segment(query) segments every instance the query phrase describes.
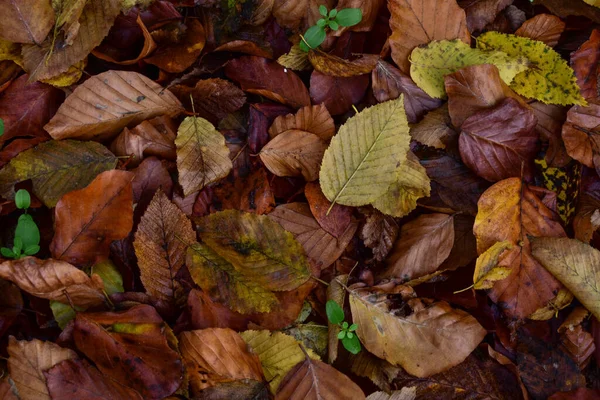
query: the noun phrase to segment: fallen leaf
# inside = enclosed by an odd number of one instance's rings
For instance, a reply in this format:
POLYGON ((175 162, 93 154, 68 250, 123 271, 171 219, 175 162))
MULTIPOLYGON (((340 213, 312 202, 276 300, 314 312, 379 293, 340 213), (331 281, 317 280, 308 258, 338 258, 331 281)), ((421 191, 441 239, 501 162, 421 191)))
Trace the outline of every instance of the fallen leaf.
POLYGON ((129 387, 121 384, 102 374, 94 367, 84 360, 76 359, 67 359, 44 371, 44 375, 47 381, 49 393, 52 399, 65 398, 89 399, 100 398, 119 398, 137 400, 142 400, 143 398, 140 394, 129 387))
POLYGON ((178 32, 174 35, 176 39, 173 41, 172 32, 167 30, 163 31, 161 30, 153 32, 153 37, 157 43, 157 49, 151 56, 144 59, 145 62, 155 65, 166 72, 175 73, 183 72, 193 64, 201 53, 204 48, 206 37, 205 31, 198 19, 192 18, 188 18, 185 24, 180 22, 177 27, 178 32))
POLYGON ((318 49, 314 49, 309 52, 308 57, 315 70, 327 75, 338 77, 349 77, 367 74, 373 70, 379 60, 379 55, 363 54, 358 58, 351 60, 344 59, 331 54, 326 53, 318 49))
POLYGON ((352 221, 352 208, 336 204, 332 206, 322 192, 319 185, 315 183, 307 183, 304 192, 313 215, 322 228, 334 237, 339 238, 345 232, 352 221))
POLYGON ((579 204, 577 212, 573 220, 573 226, 575 238, 583 242, 588 243, 590 242, 594 234, 600 227, 600 200, 588 193, 583 193, 579 199, 579 204))
POLYGON ((252 56, 244 56, 226 63, 225 70, 226 75, 231 79, 239 83, 244 91, 264 96, 275 101, 297 108, 310 105, 310 99, 308 91, 298 76, 293 71, 287 71, 280 65, 265 58, 252 56))
POLYGON ((24 64, 24 68, 30 75, 30 80, 50 79, 66 71, 73 65, 84 59, 95 47, 99 45, 108 33, 121 9, 121 0, 109 0, 101 2, 85 2, 78 23, 78 34, 74 36, 72 44, 62 43, 59 38, 60 46, 56 46, 54 35, 49 35, 40 46, 31 44, 24 45, 22 51, 24 64))
POLYGON ((333 203, 354 206, 369 204, 385 193, 396 177, 395 171, 406 158, 409 140, 408 127, 403 104, 403 95, 399 99, 381 103, 366 109, 346 121, 332 141, 324 156, 319 178, 323 193, 333 203))
POLYGON ((407 118, 410 123, 415 123, 428 111, 437 109, 441 104, 440 100, 431 98, 412 81, 409 76, 404 74, 394 66, 382 60, 379 60, 372 72, 372 78, 373 94, 379 103, 398 98, 402 94, 404 95, 405 107, 407 118))
POLYGON ((270 394, 267 386, 262 382, 245 379, 244 380, 240 380, 222 383, 216 385, 202 390, 196 399, 209 400, 219 400, 223 399, 236 400, 244 400, 248 399, 265 400, 269 399, 270 394))
POLYGON ((65 44, 72 45, 74 38, 78 33, 81 26, 78 21, 80 18, 86 3, 86 0, 60 0, 52 2, 52 6, 56 15, 56 20, 55 27, 64 33, 65 44))
POLYGON ((478 211, 473 231, 477 239, 478 254, 481 254, 497 242, 510 241, 513 246, 502 258, 498 266, 510 268, 512 273, 505 279, 495 282, 493 287, 488 293, 489 297, 500 306, 507 315, 514 318, 524 318, 543 307, 555 297, 561 288, 560 283, 532 256, 529 237, 564 237, 565 233, 552 211, 545 206, 534 194, 531 188, 523 184, 519 178, 510 178, 494 184, 482 195, 478 203, 478 211))
POLYGON ((473 317, 461 310, 453 309, 444 301, 430 304, 419 299, 408 301, 412 305, 413 313, 405 317, 395 315, 390 302, 392 296, 385 293, 374 293, 367 289, 350 291, 350 304, 354 322, 358 324, 357 334, 365 348, 373 354, 405 369, 408 373, 423 378, 443 371, 462 362, 482 340, 486 332, 473 317))
POLYGON ((408 223, 401 226, 400 237, 396 242, 385 262, 387 268, 381 273, 380 278, 397 278, 403 281, 407 281, 435 272, 449 255, 452 249, 454 241, 454 221, 453 216, 444 214, 425 214, 408 223), (433 252, 427 250, 433 248, 437 250, 433 252))
POLYGON ((413 388, 403 387, 401 390, 397 390, 384 392, 380 391, 371 393, 366 399, 369 400, 416 400, 416 388, 412 387, 413 388))
MULTIPOLYGON (((390 385, 393 380, 398 374, 400 368, 395 366, 384 360, 377 357, 366 351, 362 351, 352 359, 351 370, 354 374, 368 378, 381 389, 389 393, 391 389, 390 385)), ((402 398, 398 399, 392 396, 391 400, 402 400, 402 398)), ((389 400, 386 396, 383 400, 389 400)), ((367 398, 371 399, 373 394, 367 398)), ((339 341, 338 337, 334 338, 339 341)))
POLYGON ((377 19, 378 15, 382 7, 385 2, 382 0, 340 0, 335 9, 341 10, 348 8, 357 8, 361 9, 362 15, 362 19, 358 24, 348 28, 342 27, 334 32, 337 37, 347 30, 354 32, 370 32, 372 29, 377 19))
POLYGON ((368 213, 364 224, 359 232, 359 236, 366 246, 372 249, 374 258, 378 261, 383 261, 391 250, 397 238, 400 229, 393 217, 384 214, 374 209, 368 213))
POLYGON ((136 174, 132 182, 133 198, 134 203, 140 203, 143 199, 148 202, 152 199, 155 193, 160 188, 169 198, 172 194, 172 188, 173 184, 171 177, 165 164, 155 157, 150 157, 143 160, 139 166, 130 171, 136 174))
POLYGON ((305 25, 307 26, 315 25, 317 20, 321 17, 318 11, 318 6, 322 4, 327 6, 327 9, 331 9, 335 3, 332 0, 275 0, 273 8, 273 17, 277 20, 278 24, 286 28, 294 30, 305 25))
POLYGON ((273 52, 269 44, 259 44, 253 41, 247 40, 233 40, 226 43, 222 44, 213 50, 213 52, 224 52, 241 53, 262 58, 271 59, 273 58, 273 52))
POLYGON ((600 396, 600 389, 592 389, 581 387, 581 388, 574 390, 566 392, 558 392, 549 397, 548 396, 548 400, 593 400, 599 396, 600 396))
MULTIPOLYGON (((343 311, 346 294, 344 286, 348 283, 349 274, 338 275, 338 276, 331 280, 327 289, 327 301, 333 301, 339 305, 343 311)), ((338 335, 342 328, 339 324, 332 322, 328 317, 327 326, 327 356, 329 364, 333 364, 338 356, 339 340, 338 335)))
POLYGON ((187 311, 190 317, 190 324, 192 329, 203 329, 216 327, 223 328, 230 328, 239 331, 247 329, 249 318, 240 314, 221 304, 214 302, 207 294, 197 289, 193 289, 189 292, 187 306, 187 311))
POLYGON ((101 144, 92 142, 81 142, 69 140, 51 141, 42 143, 32 149, 21 152, 0 170, 0 193, 4 198, 13 199, 15 194, 14 189, 15 184, 31 179, 33 187, 32 192, 43 201, 47 207, 55 207, 62 196, 75 190, 83 188, 91 182, 101 173, 115 168, 117 160, 113 154, 101 144))
POLYGON ((510 0, 457 0, 458 5, 465 10, 468 29, 472 32, 483 30, 484 27, 493 21, 500 12, 513 2, 510 0))
POLYGON ((574 71, 581 94, 586 99, 592 99, 597 98, 600 94, 597 89, 600 58, 600 31, 595 29, 592 32, 588 40, 581 45, 576 51, 571 54, 570 64, 574 71))
POLYGON ((543 42, 550 47, 554 47, 558 43, 559 39, 565 28, 566 24, 559 18, 550 14, 538 14, 524 23, 515 33, 515 35, 526 37, 543 42))
POLYGON ((301 176, 308 181, 313 181, 319 178, 319 171, 321 164, 327 145, 321 138, 312 133, 298 130, 287 130, 277 136, 264 146, 259 154, 261 160, 269 171, 278 176, 301 176))
POLYGON ((225 144, 225 138, 210 122, 202 118, 194 117, 187 117, 179 127, 175 141, 177 149, 177 164, 179 175, 179 183, 183 187, 185 196, 192 194, 209 184, 227 176, 233 167, 232 163, 229 157, 229 150, 225 144))
POLYGON ((389 38, 392 56, 394 61, 404 73, 408 73, 410 68, 409 55, 415 47, 428 43, 434 40, 446 40, 459 39, 466 43, 470 43, 470 36, 467 26, 465 11, 457 5, 456 0, 427 0, 416 2, 408 2, 404 0, 393 0, 387 3, 391 14, 390 25, 392 33, 389 38), (437 16, 441 18, 441 22, 437 20, 437 16))
MULTIPOLYGON (((105 41, 96 49, 91 52, 96 57, 105 61, 119 65, 132 65, 138 63, 150 55, 156 48, 156 44, 138 12, 135 23, 140 30, 143 36, 143 45, 137 57, 133 58, 128 54, 128 58, 120 60, 119 57, 115 58, 109 53, 102 52, 102 46, 105 41)), ((127 20, 127 16, 120 14, 117 18, 109 34, 109 39, 112 34, 116 36, 120 33, 119 29, 121 26, 120 21, 127 20)), ((122 25, 124 25, 128 22, 123 22, 122 25)), ((128 16, 132 14, 129 12, 128 16)))
POLYGON ((462 131, 459 137, 459 149, 463 162, 478 175, 485 179, 493 182, 512 177, 519 177, 524 172, 525 176, 529 176, 532 170, 531 161, 538 151, 538 136, 535 130, 537 119, 532 111, 522 106, 515 99, 507 98, 493 109, 480 111, 467 118, 462 125, 462 131))
POLYGON ((39 45, 42 43, 54 25, 54 11, 48 1, 26 0, 19 1, 13 0, 1 0, 0 7, 4 10, 3 15, 0 19, 0 38, 11 42, 20 43, 29 43, 39 45))
POLYGON ((369 85, 369 76, 363 75, 346 78, 333 77, 328 75, 323 74, 317 71, 313 71, 310 80, 310 98, 314 104, 323 104, 331 114, 335 116, 343 114, 349 111, 354 104, 358 104, 365 94, 369 85))
POLYGON ((159 188, 141 219, 136 232, 133 244, 140 269, 140 278, 147 293, 159 299, 171 302, 182 300, 183 296, 183 289, 176 279, 178 272, 185 263, 186 249, 189 245, 195 242, 196 236, 186 215, 175 206, 159 188))
POLYGON ((496 281, 504 279, 508 277, 512 271, 507 267, 498 267, 499 260, 500 256, 513 247, 510 241, 502 241, 494 244, 484 252, 477 258, 473 280, 474 283, 473 288, 479 290, 492 288, 496 281))
POLYGON ((73 328, 73 339, 78 350, 91 360, 102 373, 120 383, 137 391, 146 399, 161 399, 175 392, 182 383, 184 371, 183 363, 179 354, 169 346, 165 324, 153 307, 141 304, 123 312, 77 313, 73 328))
POLYGON ((61 106, 56 114, 44 128, 54 139, 78 138, 84 140, 105 140, 113 137, 125 127, 139 124, 143 121, 160 115, 177 116, 182 110, 181 104, 170 92, 139 73, 133 72, 111 70, 95 76, 87 80, 81 85, 77 87, 61 106))
POLYGON ((63 196, 58 202, 55 209, 55 235, 49 247, 54 259, 67 261, 77 265, 94 264, 108 257, 110 243, 128 235, 132 228, 133 220, 133 208, 131 182, 134 174, 124 171, 115 170, 101 173, 84 189, 71 191, 63 196))
MULTIPOLYGON (((257 154, 269 140, 269 135, 268 130, 271 125, 278 116, 287 115, 291 110, 287 107, 282 105, 271 103, 260 103, 256 104, 251 104, 249 108, 248 129, 248 146, 251 151, 257 154)), ((331 135, 332 136, 335 132, 335 126, 331 135)))
POLYGON ((600 166, 600 135, 598 128, 600 124, 600 100, 594 99, 589 101, 588 107, 575 106, 570 109, 567 114, 567 120, 562 129, 562 138, 568 155, 589 167, 593 169, 596 163, 600 166))
POLYGON ((327 268, 335 262, 342 254, 352 239, 357 228, 358 224, 353 221, 349 224, 346 230, 337 238, 330 234, 322 228, 312 214, 308 205, 303 203, 291 203, 280 205, 267 216, 279 224, 287 231, 293 234, 295 238, 302 246, 306 255, 316 263, 321 270, 327 268))
POLYGON ((411 125, 410 134, 413 139, 425 145, 439 149, 445 149, 448 144, 455 139, 458 134, 454 128, 449 114, 447 104, 427 113, 423 119, 415 125, 411 125))
POLYGON ((14 387, 14 383, 11 384, 9 380, 8 376, 6 376, 0 380, 0 396, 5 400, 19 400, 19 398, 15 392, 16 392, 16 388, 14 387))
MULTIPOLYGON (((227 209, 237 209, 242 211, 251 212, 261 215, 269 213, 275 206, 274 194, 272 189, 265 168, 260 168, 245 178, 237 177, 232 185, 228 180, 223 181, 212 189, 213 195, 211 199, 206 201, 213 201, 208 206, 211 212, 220 211, 227 209)), ((195 207, 193 215, 206 215, 210 212, 203 212, 198 213, 195 207)), ((200 195, 195 204, 200 208, 199 202, 200 195)))
POLYGON ((308 58, 308 53, 300 48, 299 44, 293 45, 288 53, 284 54, 277 59, 277 62, 285 68, 297 71, 303 71, 311 69, 312 66, 308 58))
POLYGON ((560 336, 561 346, 577 364, 582 371, 590 362, 596 348, 592 335, 583 329, 582 324, 590 313, 583 307, 576 307, 568 316, 558 329, 560 336))
POLYGON ((292 130, 296 130, 308 132, 314 134, 323 140, 327 141, 332 138, 335 133, 335 125, 333 120, 326 107, 322 104, 312 106, 307 106, 300 109, 294 114, 280 115, 275 118, 269 129, 269 134, 272 139, 285 131, 292 130))
POLYGON ((287 374, 280 384, 276 394, 275 399, 283 399, 298 400, 312 398, 331 398, 353 400, 365 399, 363 391, 351 380, 346 376, 331 366, 318 360, 313 360, 307 356, 304 362, 298 364, 291 370, 287 374))

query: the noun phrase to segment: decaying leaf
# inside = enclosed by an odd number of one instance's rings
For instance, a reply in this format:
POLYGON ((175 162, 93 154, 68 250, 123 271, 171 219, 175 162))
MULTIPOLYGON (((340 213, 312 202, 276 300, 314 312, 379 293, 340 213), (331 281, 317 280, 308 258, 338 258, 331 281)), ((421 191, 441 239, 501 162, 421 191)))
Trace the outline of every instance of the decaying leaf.
POLYGON ((367 215, 367 218, 359 233, 360 238, 363 240, 366 246, 372 249, 374 258, 379 261, 382 261, 388 254, 391 250, 399 233, 399 227, 393 217, 385 215, 377 210, 374 210, 367 215))
POLYGON ((370 73, 375 67, 379 59, 379 56, 375 55, 366 54, 354 60, 347 60, 324 52, 318 49, 314 49, 309 52, 308 59, 316 70, 327 75, 342 77, 349 77, 366 74, 370 73))
POLYGON ((403 95, 400 98, 376 105, 366 109, 346 121, 332 141, 324 156, 319 177, 322 190, 326 197, 333 203, 354 206, 369 204, 385 193, 396 177, 395 172, 400 164, 405 160, 410 137, 403 102, 403 95))
POLYGON ((526 37, 543 42, 549 47, 553 47, 557 44, 560 37, 565 28, 566 24, 559 18, 553 15, 547 14, 538 14, 524 23, 515 33, 515 35, 526 37))
POLYGON ((22 43, 28 43, 40 45, 52 28, 54 21, 54 12, 49 1, 29 0, 1 0, 0 6, 3 11, 2 19, 0 17, 0 38, 11 42, 22 43))
POLYGON ((586 99, 593 99, 599 96, 598 89, 598 67, 600 60, 600 31, 596 29, 592 31, 589 39, 580 46, 576 51, 571 54, 571 59, 570 64, 574 71, 581 94, 586 99))
POLYGON ((312 66, 308 58, 308 53, 301 49, 299 44, 294 44, 291 48, 289 52, 280 56, 277 60, 279 64, 288 69, 299 71, 309 70, 312 66))
POLYGON ((124 128, 134 126, 145 120, 162 115, 167 115, 173 117, 183 111, 181 104, 173 94, 143 75, 135 72, 110 70, 92 77, 76 88, 61 106, 56 114, 44 128, 55 140, 73 138, 84 140, 95 140, 99 141, 112 138, 124 128))
POLYGON ((335 133, 335 124, 328 110, 322 103, 321 105, 307 106, 300 109, 294 114, 281 115, 275 118, 269 130, 269 135, 273 138, 282 133, 288 130, 298 130, 313 133, 323 140, 328 141, 335 133))
POLYGON ((124 171, 115 170, 103 172, 99 175, 85 188, 67 193, 58 202, 55 209, 55 235, 49 247, 54 258, 67 261, 76 265, 94 264, 108 257, 109 247, 112 241, 126 237, 132 229, 133 221, 133 198, 131 183, 134 174, 124 171))
MULTIPOLYGON (((400 367, 395 366, 385 360, 381 359, 366 351, 362 351, 354 357, 353 356, 351 369, 354 374, 368 378, 383 391, 390 392, 390 384, 397 375, 400 370, 400 367)), ((393 396, 390 400, 397 400, 393 396)), ((389 400, 387 397, 382 400, 389 400)), ((338 337, 334 338, 339 341, 338 337)), ((368 398, 371 399, 370 395, 368 398)))
POLYGON ((179 182, 183 188, 186 196, 198 191, 209 184, 227 176, 233 167, 232 163, 229 157, 229 150, 225 144, 225 138, 210 122, 202 118, 194 117, 187 117, 179 127, 175 141, 177 149, 177 165, 179 173, 179 182))
POLYGON ((504 279, 511 273, 511 269, 507 267, 498 267, 499 257, 507 250, 513 249, 510 241, 502 241, 494 244, 484 252, 477 258, 473 280, 475 289, 489 289, 493 287, 494 282, 504 279))
POLYGON ((582 325, 589 315, 589 313, 584 307, 576 307, 561 325, 558 330, 561 336, 561 346, 566 351, 582 370, 589 364, 596 348, 592 334, 584 330, 582 325))

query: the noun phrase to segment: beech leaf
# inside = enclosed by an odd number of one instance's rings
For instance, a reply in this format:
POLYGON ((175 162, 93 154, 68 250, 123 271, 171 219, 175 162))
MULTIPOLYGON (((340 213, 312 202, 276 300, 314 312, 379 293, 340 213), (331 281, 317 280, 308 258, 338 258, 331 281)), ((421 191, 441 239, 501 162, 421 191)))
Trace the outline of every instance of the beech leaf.
POLYGON ((269 130, 269 135, 273 138, 288 130, 298 130, 313 133, 323 140, 328 141, 335 133, 335 125, 332 117, 327 109, 322 103, 321 105, 307 106, 300 109, 294 114, 280 115, 275 118, 269 130))
POLYGON ((327 75, 342 77, 348 77, 367 74, 371 72, 375 67, 379 59, 379 56, 370 54, 365 54, 358 58, 353 60, 347 60, 324 52, 318 49, 312 49, 308 55, 309 60, 315 69, 316 70, 327 75))
POLYGON ((549 47, 553 47, 558 43, 559 39, 565 28, 566 24, 559 17, 549 14, 538 14, 524 22, 519 29, 515 31, 515 35, 525 37, 543 42, 549 47))
POLYGON ((506 267, 498 267, 499 259, 502 254, 513 247, 510 241, 504 241, 496 243, 485 251, 477 258, 473 280, 475 289, 488 289, 492 288, 495 282, 506 278, 511 273, 511 269, 506 267))
POLYGON ((2 17, 0 19, 0 38, 11 42, 22 43, 41 44, 54 25, 54 12, 49 1, 29 0, 1 0, 0 6, 3 11, 2 17))

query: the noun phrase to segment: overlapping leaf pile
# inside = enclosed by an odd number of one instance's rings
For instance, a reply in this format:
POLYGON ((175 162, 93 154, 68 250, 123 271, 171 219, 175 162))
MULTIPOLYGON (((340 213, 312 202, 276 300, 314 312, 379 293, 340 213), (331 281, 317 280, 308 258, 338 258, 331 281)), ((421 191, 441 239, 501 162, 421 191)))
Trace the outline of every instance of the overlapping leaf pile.
POLYGON ((9 0, 0 2, 0 180, 0 246, 22 245, 23 227, 14 230, 21 216, 38 224, 40 252, 33 257, 0 258, 0 398, 13 399, 447 399, 588 399, 600 397, 600 235, 600 65, 600 34, 589 22, 600 23, 600 12, 595 1, 427 0, 249 0, 245 1, 89 0, 9 0), (302 34, 319 21, 325 9, 359 8, 361 22, 328 31, 320 49, 301 50, 302 34), (350 355, 338 341, 358 338, 362 352, 350 355), (32 201, 20 206, 20 188, 31 193, 32 201), (328 315, 332 301, 339 305, 335 320, 328 315))

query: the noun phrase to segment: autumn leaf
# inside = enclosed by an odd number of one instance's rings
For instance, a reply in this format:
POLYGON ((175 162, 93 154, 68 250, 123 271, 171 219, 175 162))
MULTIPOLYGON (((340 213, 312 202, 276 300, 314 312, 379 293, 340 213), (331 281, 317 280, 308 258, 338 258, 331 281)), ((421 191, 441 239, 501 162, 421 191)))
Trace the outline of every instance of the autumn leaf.
POLYGON ((354 104, 358 104, 365 94, 369 85, 369 78, 366 74, 347 78, 335 77, 324 74, 318 71, 313 71, 310 80, 310 98, 314 104, 323 104, 332 115, 340 115, 349 111, 354 104))
POLYGON ((468 28, 471 32, 480 31, 487 25, 493 22, 494 20, 500 12, 512 3, 510 0, 485 0, 481 1, 463 0, 457 0, 458 5, 465 10, 468 28))
POLYGON ((186 248, 196 240, 196 235, 184 213, 166 197, 161 189, 157 191, 141 219, 136 232, 133 244, 140 271, 140 278, 147 292, 157 298, 167 301, 177 301, 183 299, 183 290, 180 283, 175 278, 181 268, 185 263, 186 248))
MULTIPOLYGON (((351 369, 354 374, 368 378, 381 389, 390 393, 391 389, 390 385, 393 378, 397 376, 401 368, 393 365, 385 360, 381 359, 366 351, 362 351, 353 358, 351 369)), ((373 393, 367 398, 370 399, 373 397, 377 398, 373 393)), ((387 397, 382 400, 388 400, 387 397)))
POLYGON ((145 58, 145 62, 155 65, 165 71, 172 73, 176 73, 183 72, 193 64, 201 53, 206 42, 206 33, 200 21, 193 19, 187 19, 185 24, 181 23, 178 27, 180 31, 178 35, 173 35, 169 30, 163 31, 161 30, 154 32, 153 38, 157 40, 157 50, 149 57, 145 58))
POLYGON ((507 250, 513 249, 510 241, 502 241, 494 244, 484 252, 477 258, 473 280, 475 289, 488 289, 492 288, 495 282, 506 278, 511 273, 511 269, 507 267, 498 267, 499 257, 507 250))
MULTIPOLYGON (((449 114, 447 104, 427 113, 421 121, 411 126, 410 132, 411 138, 425 145, 439 149, 443 149, 459 134, 455 130, 449 114)), ((449 102, 452 101, 452 97, 450 97, 449 102)))
POLYGON ((179 182, 183 188, 186 196, 199 190, 209 184, 227 176, 233 166, 229 156, 229 150, 225 144, 225 138, 210 122, 202 118, 192 117, 187 117, 179 127, 175 141, 177 149, 177 165, 179 173, 179 182))
POLYGON ((54 258, 68 261, 77 265, 92 264, 107 258, 111 241, 123 238, 128 235, 131 230, 133 222, 133 205, 131 183, 134 174, 124 171, 115 170, 102 173, 95 178, 86 188, 69 192, 60 199, 55 208, 55 235, 49 247, 54 258))
POLYGON ((581 94, 586 99, 593 99, 599 96, 597 87, 598 77, 598 64, 600 61, 600 31, 595 29, 592 32, 588 40, 581 45, 576 51, 571 54, 570 64, 574 71, 581 94))
POLYGON ((582 325, 589 315, 589 311, 582 307, 575 307, 558 329, 561 339, 561 347, 566 351, 582 370, 588 365, 596 348, 592 334, 584 329, 582 325))
POLYGON ((4 10, 3 15, 0 19, 0 38, 11 42, 20 43, 28 43, 40 45, 52 28, 54 21, 54 11, 49 2, 44 1, 30 0, 19 1, 11 0, 1 0, 0 6, 4 10))
POLYGON ((300 44, 294 44, 291 48, 288 53, 281 55, 276 61, 285 68, 297 71, 303 71, 313 68, 308 58, 308 53, 300 48, 300 44))
POLYGON ((141 74, 135 72, 110 70, 92 77, 76 88, 61 106, 56 114, 44 128, 54 139, 60 139, 75 138, 83 140, 105 140, 113 137, 126 127, 136 125, 145 120, 161 115, 176 116, 182 111, 182 106, 172 93, 162 87, 141 74))
POLYGON ((112 169, 117 165, 117 160, 113 154, 101 144, 92 142, 81 142, 69 140, 51 141, 42 143, 32 149, 21 152, 0 170, 0 194, 9 199, 14 198, 14 184, 31 179, 33 187, 33 193, 37 196, 49 207, 54 207, 62 196, 76 190, 83 188, 95 179, 101 173, 112 169))
POLYGON ((550 14, 538 14, 524 23, 515 33, 515 35, 525 37, 545 43, 548 47, 553 47, 558 43, 559 39, 565 28, 566 24, 559 18, 550 14))
POLYGON ((281 115, 276 117, 269 129, 269 134, 272 139, 285 131, 292 130, 296 130, 308 132, 314 134, 323 140, 328 141, 335 133, 335 125, 332 117, 327 109, 322 103, 321 105, 307 106, 300 109, 294 114, 281 115))
POLYGON ((600 120, 600 101, 594 99, 589 101, 589 105, 584 107, 578 105, 571 108, 567 114, 567 121, 562 127, 562 137, 567 153, 572 157, 590 168, 594 168, 597 163, 600 167, 600 146, 599 148, 600 138, 598 128, 600 120))
POLYGON ((352 60, 347 60, 324 52, 318 49, 312 49, 308 55, 309 60, 315 69, 316 70, 327 75, 341 77, 349 77, 366 74, 370 73, 375 67, 379 59, 378 55, 362 54, 359 58, 352 60))
POLYGON ((310 207, 311 212, 321 227, 330 234, 339 239, 353 221, 351 208, 337 204, 332 206, 322 192, 318 183, 306 183, 304 193, 310 207))
POLYGON ((364 242, 365 246, 371 248, 375 259, 382 262, 391 250, 399 233, 399 227, 393 217, 385 215, 377 210, 373 210, 372 212, 368 212, 366 220, 359 232, 359 236, 364 242))
POLYGON ((383 195, 394 181, 396 168, 406 159, 409 138, 407 122, 402 97, 366 109, 346 121, 332 140, 324 156, 319 177, 322 190, 326 197, 333 203, 354 206, 367 205, 383 195))

